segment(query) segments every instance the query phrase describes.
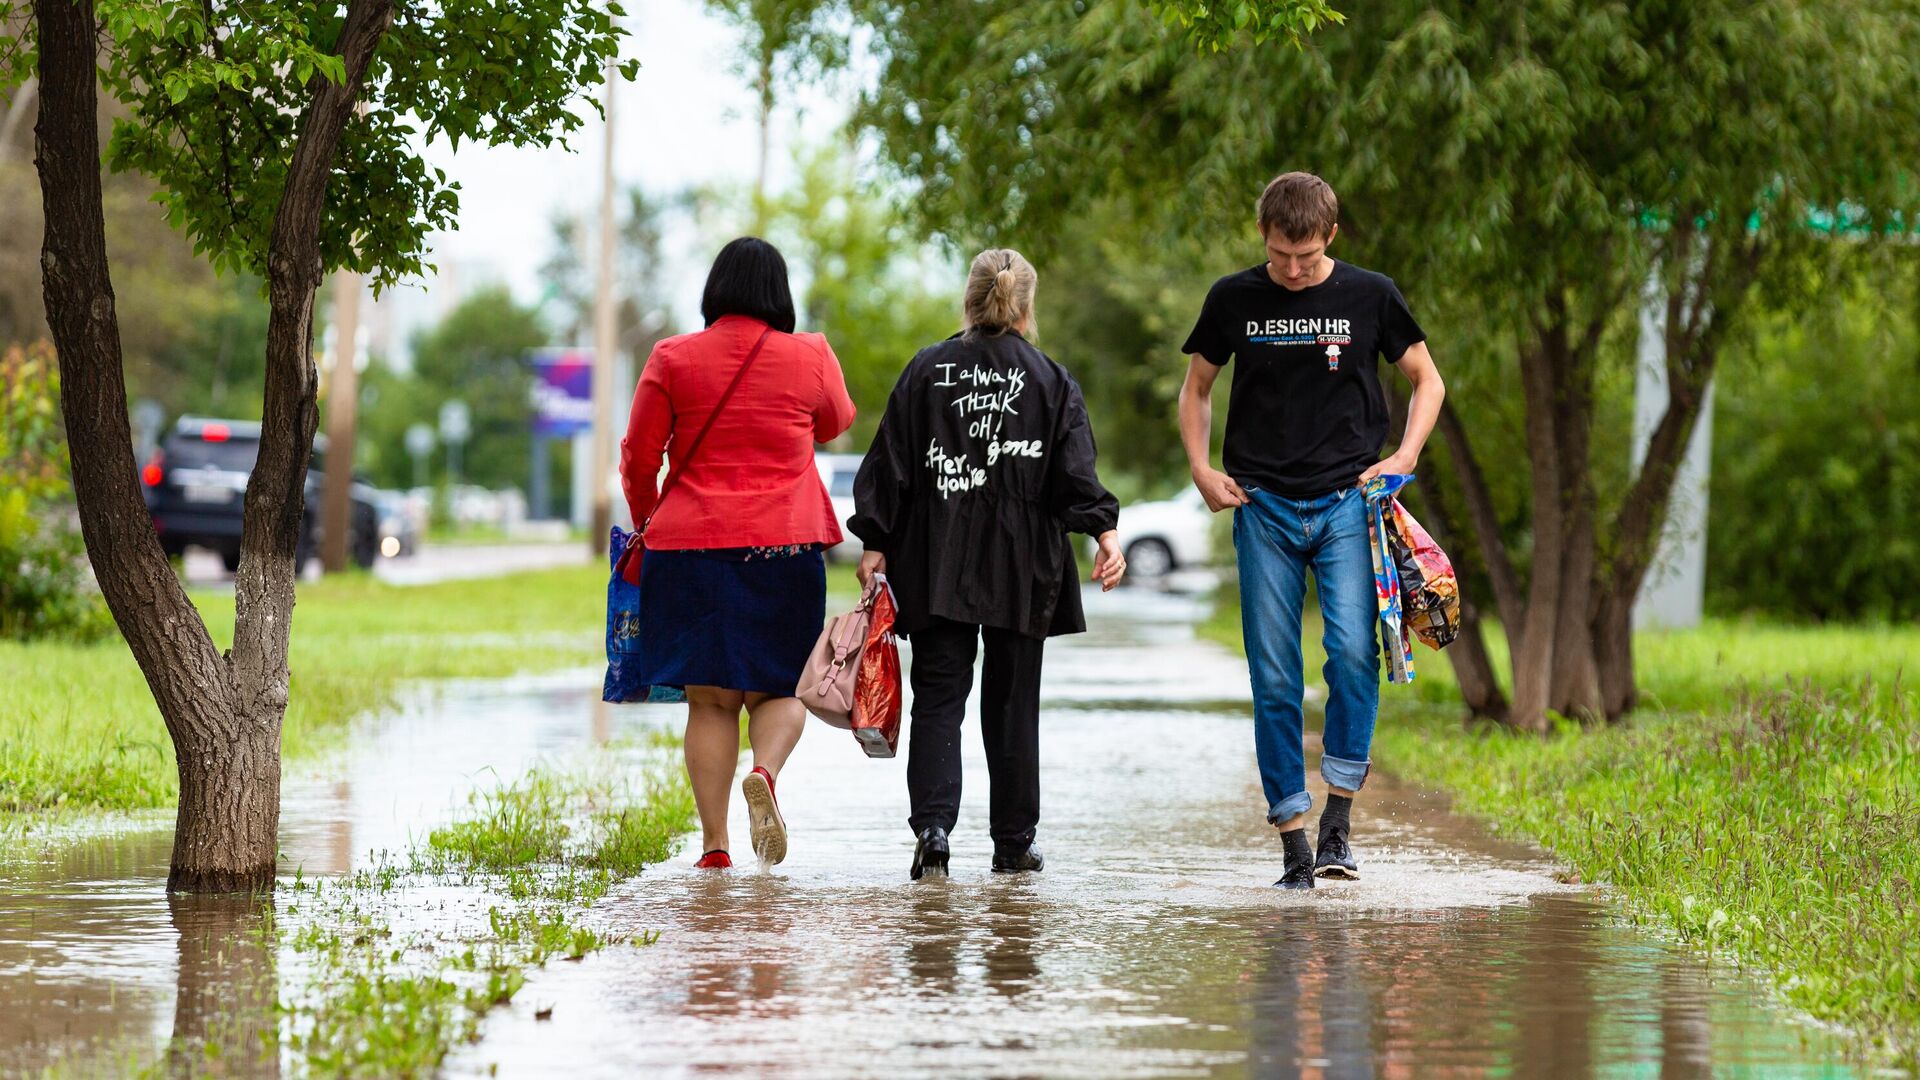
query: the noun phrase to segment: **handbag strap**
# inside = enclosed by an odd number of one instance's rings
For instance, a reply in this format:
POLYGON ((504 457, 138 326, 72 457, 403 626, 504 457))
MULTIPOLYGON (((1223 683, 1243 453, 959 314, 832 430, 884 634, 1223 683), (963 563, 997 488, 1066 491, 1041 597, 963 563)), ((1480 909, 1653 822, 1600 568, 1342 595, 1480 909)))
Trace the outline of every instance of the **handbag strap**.
POLYGON ((769 326, 760 335, 684 453, 676 456, 675 465, 662 487, 646 522, 641 524, 639 531, 643 537, 653 517, 679 479, 683 475, 723 409, 760 353, 773 328, 769 326))

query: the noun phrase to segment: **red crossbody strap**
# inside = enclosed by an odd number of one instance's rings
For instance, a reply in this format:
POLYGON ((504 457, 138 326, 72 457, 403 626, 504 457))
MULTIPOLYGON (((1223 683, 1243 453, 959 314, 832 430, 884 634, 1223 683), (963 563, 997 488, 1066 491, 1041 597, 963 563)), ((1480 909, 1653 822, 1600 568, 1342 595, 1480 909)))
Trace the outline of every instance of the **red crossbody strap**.
POLYGON ((669 493, 685 471, 723 409, 760 353, 773 328, 768 327, 757 340, 723 392, 703 425, 696 434, 683 455, 674 455, 674 465, 662 487, 646 522, 641 524, 639 531, 643 537, 651 521, 669 493))

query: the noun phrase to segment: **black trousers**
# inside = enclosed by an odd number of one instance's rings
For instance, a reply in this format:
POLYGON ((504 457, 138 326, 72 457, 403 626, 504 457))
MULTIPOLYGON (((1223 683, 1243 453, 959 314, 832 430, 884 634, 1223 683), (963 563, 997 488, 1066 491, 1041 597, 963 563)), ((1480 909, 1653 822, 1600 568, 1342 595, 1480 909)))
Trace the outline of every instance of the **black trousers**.
POLYGON ((962 786, 960 731, 972 685, 977 646, 984 639, 985 653, 981 682, 981 721, 991 783, 990 832, 997 848, 1022 849, 1033 842, 1039 815, 1038 729, 1040 680, 1045 641, 996 628, 940 620, 911 634, 911 730, 907 774, 911 806, 910 825, 916 834, 935 824, 951 833, 957 822, 962 786))

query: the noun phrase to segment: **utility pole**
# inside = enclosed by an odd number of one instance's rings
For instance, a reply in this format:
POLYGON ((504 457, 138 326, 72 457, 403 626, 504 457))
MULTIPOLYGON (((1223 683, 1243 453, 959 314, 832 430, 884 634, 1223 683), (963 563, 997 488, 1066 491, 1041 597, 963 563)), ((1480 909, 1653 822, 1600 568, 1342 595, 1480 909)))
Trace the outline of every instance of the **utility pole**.
POLYGON ((599 216, 599 240, 594 313, 594 342, 592 380, 593 418, 590 480, 591 516, 589 531, 590 548, 595 557, 607 554, 612 513, 609 483, 612 464, 612 433, 614 358, 616 343, 613 279, 616 238, 614 207, 615 90, 618 80, 617 62, 611 59, 607 65, 604 110, 605 126, 599 216))
POLYGON ((343 270, 334 277, 334 345, 327 405, 327 447, 322 527, 322 560, 326 573, 342 572, 350 565, 351 497, 358 389, 356 364, 361 278, 359 274, 343 270))

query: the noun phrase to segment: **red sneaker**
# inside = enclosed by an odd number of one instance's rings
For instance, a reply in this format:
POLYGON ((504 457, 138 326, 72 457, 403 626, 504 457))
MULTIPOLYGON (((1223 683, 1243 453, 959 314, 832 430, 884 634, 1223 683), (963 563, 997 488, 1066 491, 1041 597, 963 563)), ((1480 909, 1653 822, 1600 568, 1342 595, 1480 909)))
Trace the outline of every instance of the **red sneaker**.
POLYGON ((768 864, 777 864, 784 860, 787 847, 786 829, 774 793, 773 778, 765 768, 756 766, 742 781, 742 790, 749 809, 752 847, 758 857, 768 864))
POLYGON ((729 869, 733 865, 727 850, 715 849, 704 854, 696 863, 696 868, 703 869, 729 869))

